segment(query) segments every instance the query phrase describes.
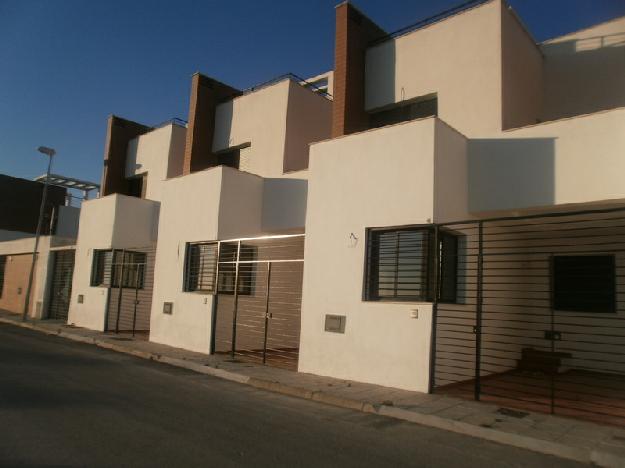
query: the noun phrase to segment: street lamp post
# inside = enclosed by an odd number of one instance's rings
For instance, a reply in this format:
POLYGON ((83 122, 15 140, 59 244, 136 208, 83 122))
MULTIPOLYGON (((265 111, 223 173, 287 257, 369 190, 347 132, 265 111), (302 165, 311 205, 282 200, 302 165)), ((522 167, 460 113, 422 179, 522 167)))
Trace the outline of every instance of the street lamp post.
POLYGON ((37 255, 39 241, 43 223, 44 213, 48 187, 53 157, 56 153, 54 149, 42 146, 38 148, 39 152, 48 156, 49 157, 48 166, 45 178, 37 226, 30 270, 23 311, 22 321, 26 321, 28 318, 28 311, 30 303, 30 298, 37 255))

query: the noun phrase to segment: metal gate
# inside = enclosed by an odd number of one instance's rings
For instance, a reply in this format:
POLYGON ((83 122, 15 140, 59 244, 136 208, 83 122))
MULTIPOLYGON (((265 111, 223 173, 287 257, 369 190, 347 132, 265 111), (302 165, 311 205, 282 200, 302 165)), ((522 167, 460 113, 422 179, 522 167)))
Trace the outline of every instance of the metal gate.
POLYGON ((130 332, 133 336, 137 333, 145 334, 150 328, 150 320, 154 270, 154 249, 113 250, 112 255, 111 275, 107 308, 106 331, 115 333, 130 332))
POLYGON ((53 266, 48 309, 47 314, 48 319, 67 320, 70 302, 75 256, 75 252, 72 248, 71 250, 59 250, 53 252, 53 266))
POLYGON ((299 351, 304 235, 252 239, 247 239, 220 243, 217 282, 217 303, 215 308, 213 346, 215 353, 229 353, 234 357, 289 369, 296 369, 299 351))
MULTIPOLYGON (((475 399, 524 410, 537 411, 625 426, 625 211, 612 209, 438 225, 436 231, 456 234, 460 240, 457 256, 457 297, 455 303, 435 303, 431 385, 434 392, 475 399)), ((439 274, 445 267, 440 261, 437 268, 439 274)))

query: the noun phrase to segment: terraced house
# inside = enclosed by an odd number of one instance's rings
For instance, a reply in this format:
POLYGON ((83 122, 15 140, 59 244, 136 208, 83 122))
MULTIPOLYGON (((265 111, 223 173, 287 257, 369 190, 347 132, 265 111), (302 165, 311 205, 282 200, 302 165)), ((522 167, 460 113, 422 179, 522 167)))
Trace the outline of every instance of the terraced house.
POLYGON ((174 121, 153 128, 114 116, 109 118, 100 198, 83 203, 68 323, 99 330, 144 336, 155 342, 206 353, 221 353, 300 371, 418 391, 449 393, 534 410, 625 424, 625 351, 625 184, 625 17, 539 43, 504 0, 476 1, 390 34, 348 2, 336 6, 335 70, 306 81, 289 75, 243 91, 197 73, 192 79, 188 122, 174 121))

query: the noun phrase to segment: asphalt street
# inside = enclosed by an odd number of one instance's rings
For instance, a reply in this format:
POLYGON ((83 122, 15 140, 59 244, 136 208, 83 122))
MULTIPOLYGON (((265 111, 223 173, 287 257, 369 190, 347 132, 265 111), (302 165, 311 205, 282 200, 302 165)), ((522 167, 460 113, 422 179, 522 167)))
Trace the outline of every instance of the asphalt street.
POLYGON ((405 466, 428 467, 566 467, 581 466, 575 463, 461 435, 267 392, 219 379, 11 326, 0 324, 0 466, 165 466, 169 467, 286 466, 347 466, 360 467, 405 466))

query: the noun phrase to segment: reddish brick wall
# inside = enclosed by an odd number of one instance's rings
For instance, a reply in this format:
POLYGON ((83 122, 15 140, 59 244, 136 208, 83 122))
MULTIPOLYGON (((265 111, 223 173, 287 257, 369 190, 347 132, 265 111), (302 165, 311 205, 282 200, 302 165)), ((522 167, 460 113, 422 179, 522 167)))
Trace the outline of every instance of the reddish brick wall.
POLYGON ((150 127, 112 115, 108 119, 104 158, 104 166, 101 184, 101 197, 115 193, 128 194, 128 184, 125 175, 126 157, 128 144, 130 140, 150 130, 150 127))
MULTIPOLYGON (((14 313, 19 314, 23 313, 23 310, 28 282, 28 277, 32 260, 32 254, 22 254, 18 255, 10 255, 6 256, 3 287, 0 293, 0 309, 14 313)), ((33 287, 31 290, 30 308, 34 307, 33 297, 35 288, 36 274, 33 275, 33 287)))
POLYGON ((185 149, 182 174, 187 174, 211 167, 217 164, 217 159, 212 150, 215 125, 215 112, 218 104, 228 99, 241 94, 238 90, 196 72, 192 77, 192 81, 185 149))
POLYGON ((386 33, 349 3, 345 2, 336 7, 335 65, 334 72, 332 138, 367 129, 369 125, 369 117, 365 110, 365 54, 368 44, 372 41, 386 35, 386 33))

